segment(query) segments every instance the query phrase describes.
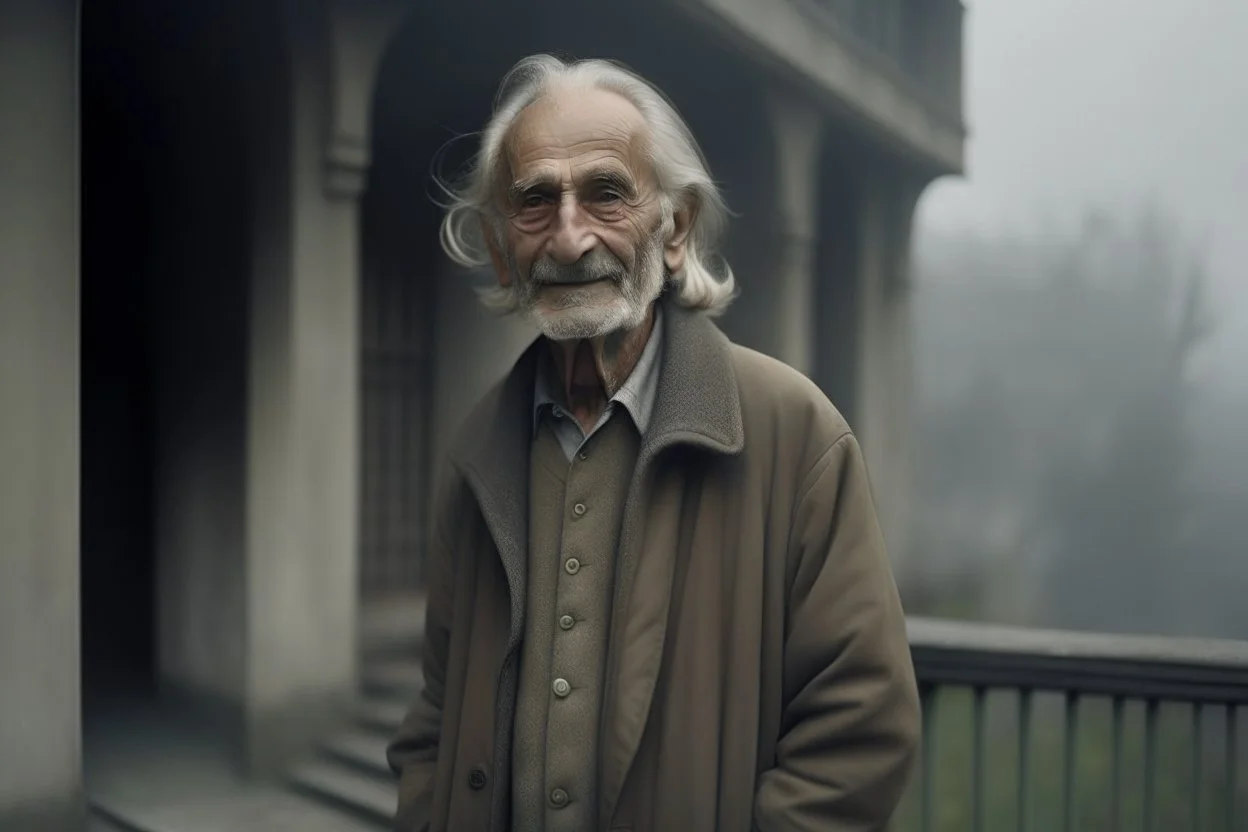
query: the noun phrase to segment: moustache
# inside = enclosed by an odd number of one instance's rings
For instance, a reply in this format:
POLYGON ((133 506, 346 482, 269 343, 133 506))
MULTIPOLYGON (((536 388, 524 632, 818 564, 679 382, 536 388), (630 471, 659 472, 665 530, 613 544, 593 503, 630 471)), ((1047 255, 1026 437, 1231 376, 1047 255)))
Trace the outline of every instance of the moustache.
POLYGON ((566 264, 558 263, 549 255, 545 255, 534 262, 530 269, 529 279, 532 284, 540 286, 573 286, 607 280, 619 283, 627 277, 627 269, 617 257, 604 248, 596 248, 583 255, 576 263, 566 264))

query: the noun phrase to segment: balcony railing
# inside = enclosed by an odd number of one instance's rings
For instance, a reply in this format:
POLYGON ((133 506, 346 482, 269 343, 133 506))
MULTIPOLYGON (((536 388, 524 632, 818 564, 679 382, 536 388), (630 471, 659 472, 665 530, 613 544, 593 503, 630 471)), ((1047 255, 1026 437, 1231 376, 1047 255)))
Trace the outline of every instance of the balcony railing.
POLYGON ((1248 829, 1239 716, 1248 699, 1248 643, 1067 633, 912 618, 909 625, 913 657, 920 682, 925 713, 923 761, 899 829, 1046 832, 1059 829, 1218 832, 1248 829))

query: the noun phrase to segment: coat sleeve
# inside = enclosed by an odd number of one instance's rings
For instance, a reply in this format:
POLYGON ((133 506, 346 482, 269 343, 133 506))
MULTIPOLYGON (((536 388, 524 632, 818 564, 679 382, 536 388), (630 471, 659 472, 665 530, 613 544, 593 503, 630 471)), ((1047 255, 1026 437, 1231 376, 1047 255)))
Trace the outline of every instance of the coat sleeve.
POLYGON ((427 594, 426 623, 423 648, 423 668, 424 686, 420 696, 409 710, 396 736, 387 749, 389 766, 399 777, 399 796, 393 827, 396 832, 425 832, 429 827, 442 724, 454 589, 454 562, 447 532, 449 504, 445 498, 435 504, 433 516, 435 524, 426 559, 427 594))
POLYGON ((798 491, 790 538, 790 590, 783 657, 783 711, 774 767, 762 773, 757 786, 754 821, 759 832, 864 832, 885 828, 905 789, 919 739, 921 717, 917 688, 900 601, 888 562, 859 445, 852 434, 845 434, 822 455, 798 491))

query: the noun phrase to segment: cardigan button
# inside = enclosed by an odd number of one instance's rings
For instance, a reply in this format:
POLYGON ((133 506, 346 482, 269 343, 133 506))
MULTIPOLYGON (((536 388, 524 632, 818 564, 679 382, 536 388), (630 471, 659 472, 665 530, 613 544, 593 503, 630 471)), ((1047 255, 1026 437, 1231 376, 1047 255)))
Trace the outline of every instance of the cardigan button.
POLYGON ((483 766, 475 766, 470 771, 468 777, 468 785, 474 790, 481 790, 488 784, 488 777, 483 766))

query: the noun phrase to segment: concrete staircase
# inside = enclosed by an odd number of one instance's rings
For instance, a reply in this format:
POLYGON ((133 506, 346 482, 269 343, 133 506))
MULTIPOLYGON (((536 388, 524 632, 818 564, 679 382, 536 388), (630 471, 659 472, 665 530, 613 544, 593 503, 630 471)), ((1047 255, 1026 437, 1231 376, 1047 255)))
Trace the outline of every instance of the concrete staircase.
POLYGON ((363 617, 362 636, 363 666, 361 695, 353 723, 341 733, 327 738, 319 747, 315 757, 291 771, 291 785, 302 794, 382 829, 389 829, 397 802, 397 782, 387 763, 384 751, 396 733, 405 714, 424 686, 419 657, 423 639, 424 601, 407 598, 370 606, 363 617))

